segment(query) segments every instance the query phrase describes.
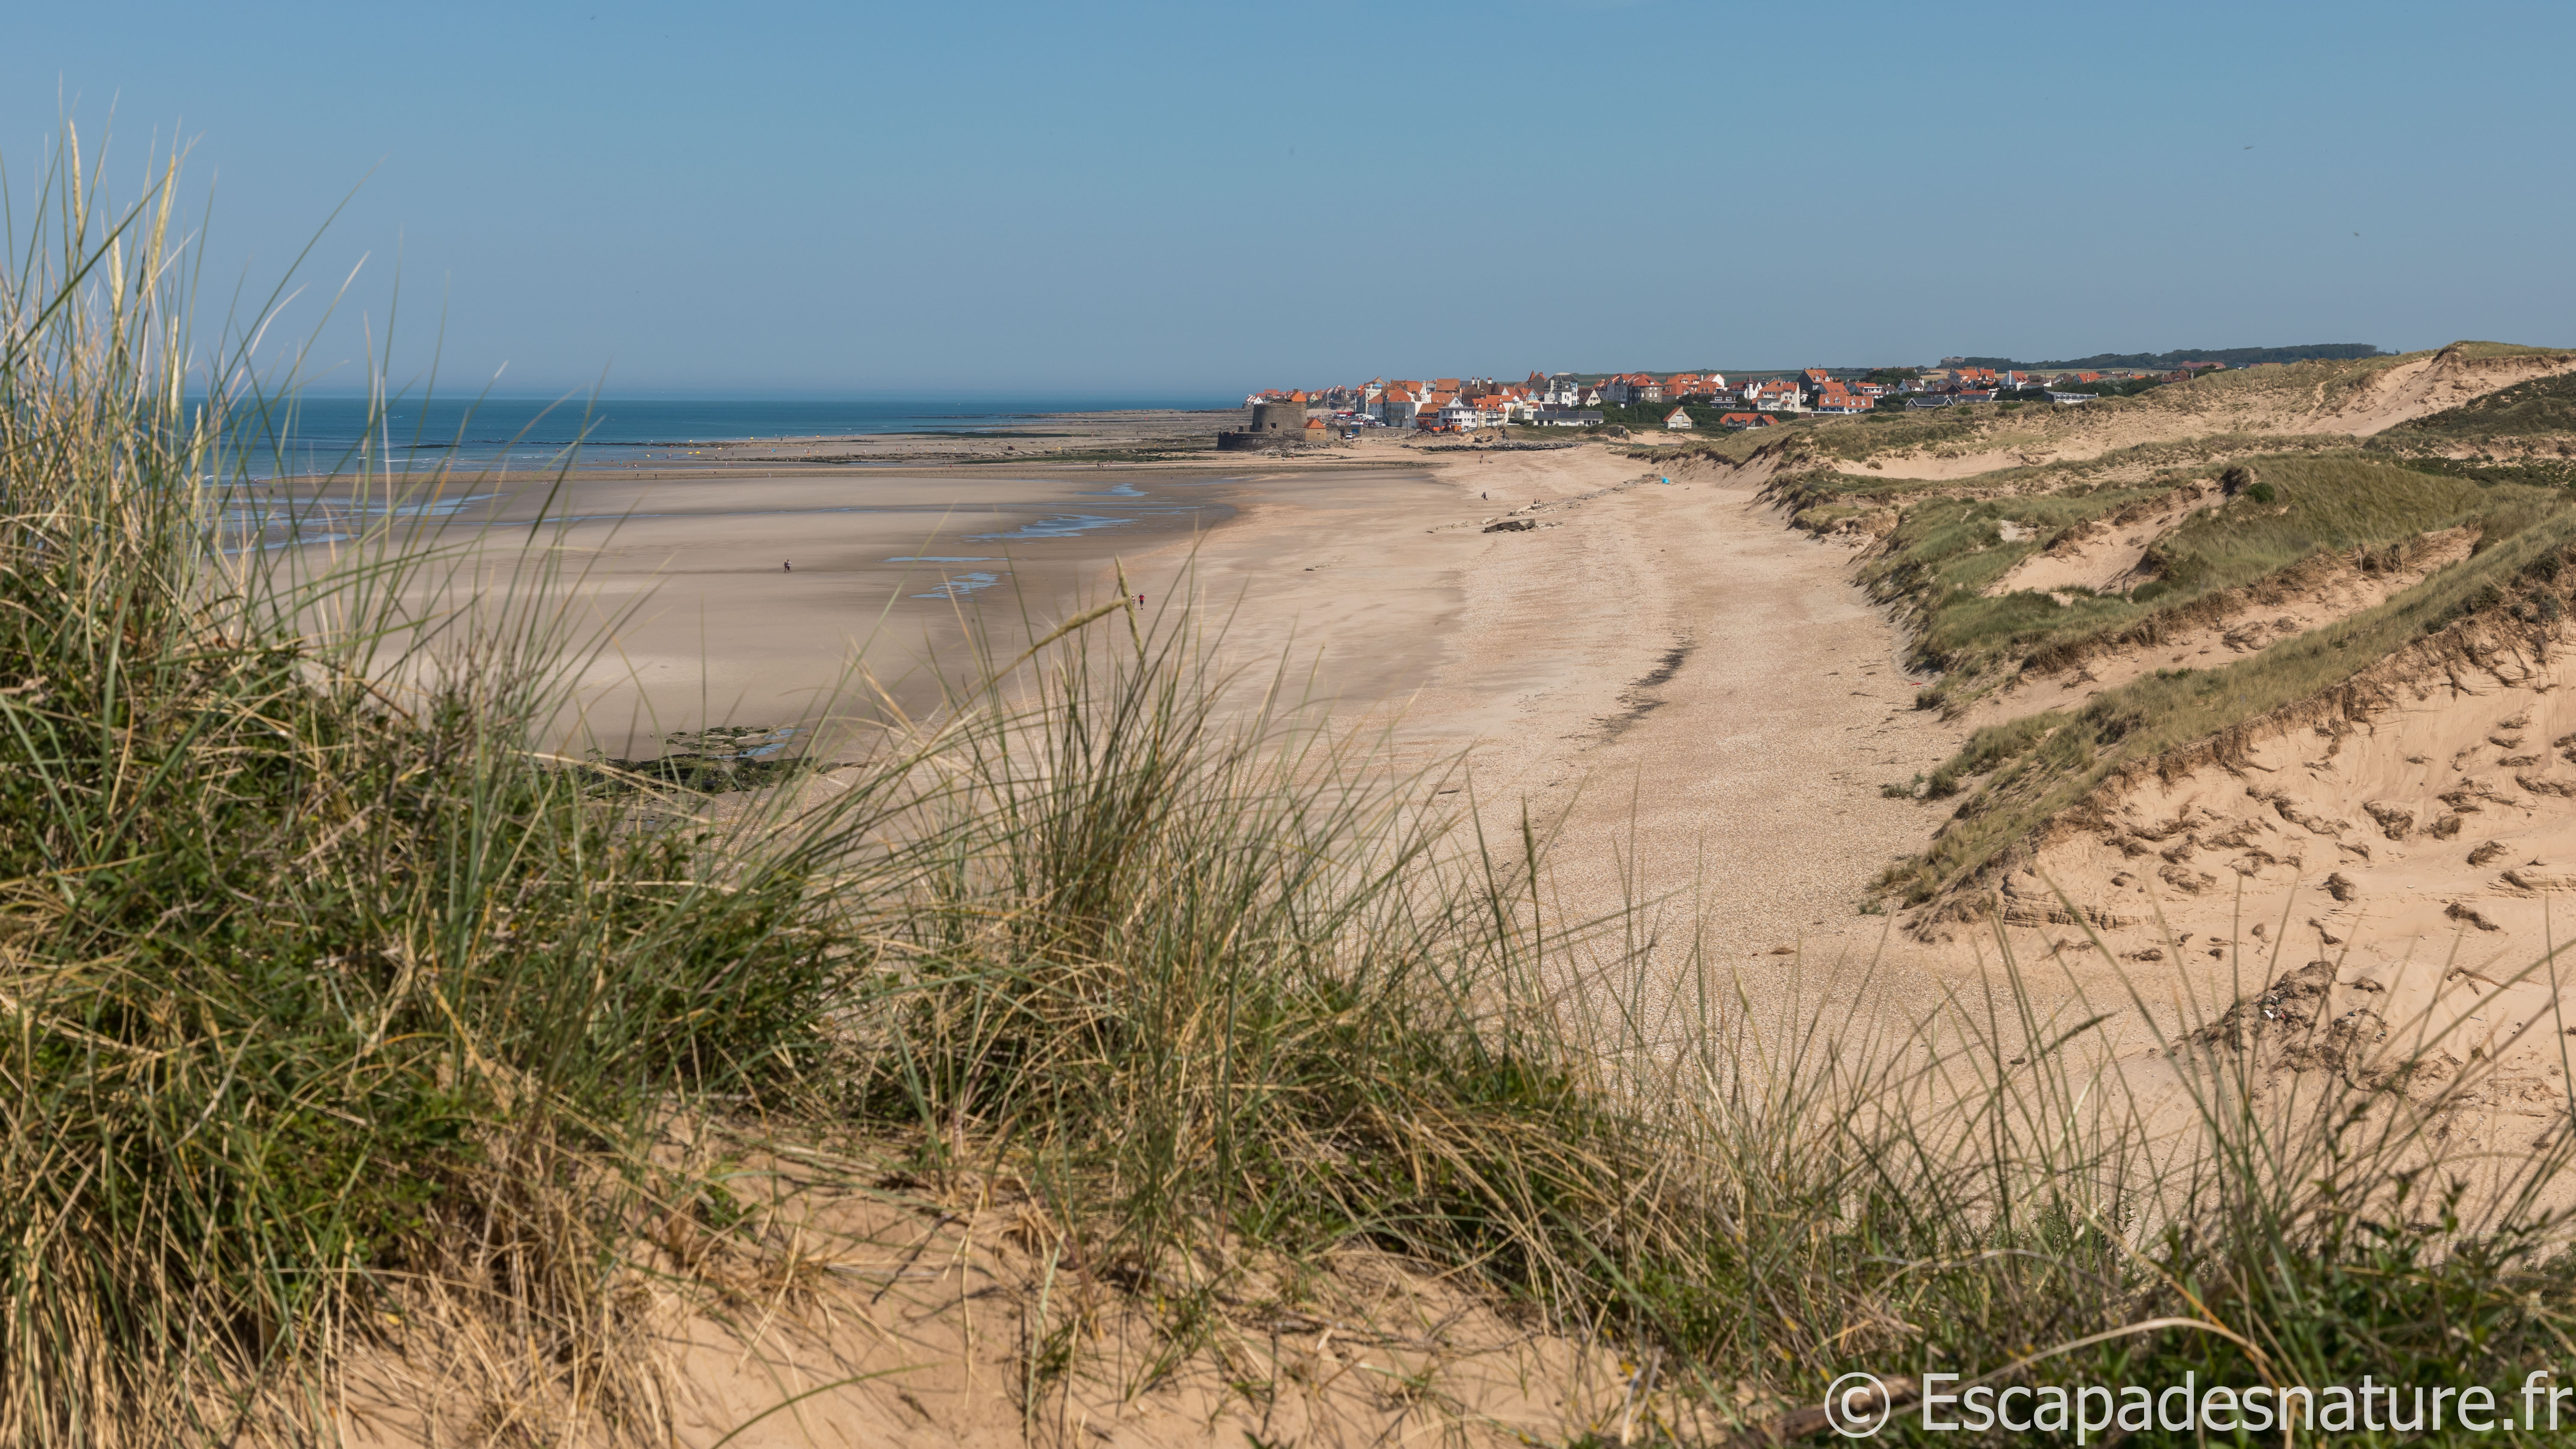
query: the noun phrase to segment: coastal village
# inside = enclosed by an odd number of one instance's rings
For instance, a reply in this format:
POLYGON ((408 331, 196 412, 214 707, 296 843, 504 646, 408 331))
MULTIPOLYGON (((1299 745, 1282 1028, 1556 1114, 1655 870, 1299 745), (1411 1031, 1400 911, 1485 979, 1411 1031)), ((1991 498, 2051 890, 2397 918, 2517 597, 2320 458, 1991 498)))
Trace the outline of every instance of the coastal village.
POLYGON ((1994 368, 1951 357, 1936 367, 1806 368, 1794 374, 1733 378, 1716 371, 1530 374, 1518 383, 1491 378, 1373 379, 1364 384, 1313 389, 1266 389, 1245 397, 1255 414, 1251 428, 1220 439, 1227 446, 1261 446, 1301 433, 1312 442, 1352 436, 1367 428, 1462 434, 1502 426, 1659 426, 1669 430, 1737 430, 1773 426, 1786 417, 1846 415, 1893 409, 1929 409, 2000 400, 2078 405, 2227 367, 2222 361, 2190 361, 2169 369, 2057 370, 1994 368))

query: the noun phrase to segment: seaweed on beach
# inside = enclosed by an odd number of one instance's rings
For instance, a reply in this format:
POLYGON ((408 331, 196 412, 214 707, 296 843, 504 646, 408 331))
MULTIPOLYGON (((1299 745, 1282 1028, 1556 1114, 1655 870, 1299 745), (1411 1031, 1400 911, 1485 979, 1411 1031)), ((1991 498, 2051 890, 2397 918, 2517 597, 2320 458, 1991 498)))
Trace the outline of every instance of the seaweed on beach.
POLYGON ((746 726, 712 726, 701 730, 673 732, 664 738, 669 748, 657 757, 617 758, 594 751, 585 763, 594 793, 613 795, 658 786, 712 795, 777 785, 805 772, 830 766, 810 759, 785 755, 785 748, 796 732, 794 727, 746 726))

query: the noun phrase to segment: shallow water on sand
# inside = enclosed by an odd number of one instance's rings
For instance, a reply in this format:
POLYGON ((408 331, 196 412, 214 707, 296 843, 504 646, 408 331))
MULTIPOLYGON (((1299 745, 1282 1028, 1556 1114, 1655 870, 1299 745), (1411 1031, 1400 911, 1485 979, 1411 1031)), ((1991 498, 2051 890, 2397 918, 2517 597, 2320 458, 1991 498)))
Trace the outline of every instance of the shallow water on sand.
POLYGON ((255 476, 329 470, 361 454, 401 466, 540 465, 559 461, 577 443, 583 465, 602 466, 682 455, 692 446, 760 439, 865 437, 892 434, 972 436, 998 428, 1023 428, 1050 415, 1170 409, 1231 409, 1238 399, 1170 396, 926 395, 853 398, 593 398, 577 395, 549 398, 396 398, 376 414, 363 398, 305 395, 288 407, 247 408, 235 416, 231 433, 255 476))
POLYGON ((897 700, 905 711, 936 707, 944 674, 983 656, 969 644, 982 635, 1006 658, 1027 635, 1107 595, 1113 554, 1131 559, 1206 532, 1234 514, 1234 475, 1154 472, 1118 478, 1108 490, 1094 469, 1063 478, 969 471, 821 467, 805 470, 714 469, 682 476, 489 474, 443 493, 425 484, 387 504, 356 489, 295 482, 262 489, 235 523, 274 519, 270 547, 343 545, 363 524, 393 522, 407 542, 440 555, 417 585, 428 607, 524 608, 526 580, 546 577, 601 646, 582 671, 562 746, 593 742, 618 758, 649 756, 671 732, 717 725, 800 726, 809 729, 897 700), (532 557, 550 560, 551 574, 527 573, 532 557))

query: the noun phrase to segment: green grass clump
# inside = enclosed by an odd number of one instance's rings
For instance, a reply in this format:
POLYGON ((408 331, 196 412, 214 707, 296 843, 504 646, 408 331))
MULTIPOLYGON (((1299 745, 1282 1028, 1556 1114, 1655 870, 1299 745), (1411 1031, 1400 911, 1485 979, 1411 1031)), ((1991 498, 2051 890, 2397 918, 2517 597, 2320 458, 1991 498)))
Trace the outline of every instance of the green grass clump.
MULTIPOLYGON (((594 1352, 591 1242, 534 1209, 660 1092, 749 1091, 791 1074, 816 1051, 822 993, 843 967, 795 852, 710 863, 681 838, 639 838, 527 745, 560 699, 560 655, 494 635, 434 661, 396 603, 422 562, 377 550, 318 580, 223 528, 224 415, 185 403, 185 301, 168 280, 167 206, 107 214, 72 166, 57 175, 56 226, 0 293, 0 750, 0 923, 0 1309, 0 1437, 12 1443, 213 1442, 297 1418, 299 1370, 345 1339, 353 1305, 419 1272, 474 1276, 564 1329, 566 1353, 594 1352), (348 622, 326 637, 300 623, 327 612, 348 622)), ((599 1379, 603 1413, 645 1402, 632 1367, 599 1379)))
POLYGON ((1934 411, 1911 411, 1901 414, 1873 413, 1855 420, 1831 420, 1819 425, 1808 436, 1807 446, 1818 456, 1857 460, 1881 453, 1914 449, 1935 449, 1976 439, 1981 431, 1967 409, 1953 408, 1934 411), (1865 428, 1856 425, 1863 420, 1873 425, 1865 428))
POLYGON ((2488 455, 2459 459, 2407 448, 2384 435, 2373 441, 2373 451, 2385 450, 2403 458, 2405 467, 2418 472, 2466 479, 2482 484, 2510 483, 2528 487, 2561 490, 2576 488, 2576 456, 2508 456, 2499 459, 2488 455))
POLYGON ((2558 499, 2511 485, 2483 488, 2467 480, 2436 476, 2354 455, 2320 458, 2280 457, 2251 460, 2265 486, 2279 491, 2284 501, 2273 507, 2246 495, 2186 522, 2151 549, 2148 564, 2157 577, 2135 591, 2139 603, 2186 598, 2216 589, 2241 586, 2320 552, 2384 544, 2470 521, 2491 532, 2511 533, 2532 510, 2556 508, 2558 499))

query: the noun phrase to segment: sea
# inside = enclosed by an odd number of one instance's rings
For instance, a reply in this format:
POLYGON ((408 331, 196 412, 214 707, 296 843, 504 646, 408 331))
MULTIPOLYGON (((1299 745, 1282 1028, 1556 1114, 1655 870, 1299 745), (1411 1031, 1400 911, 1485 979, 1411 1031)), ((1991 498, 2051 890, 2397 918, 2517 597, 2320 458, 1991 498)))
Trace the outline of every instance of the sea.
POLYGON ((363 446, 380 467, 540 466, 557 463, 576 446, 584 462, 613 463, 700 443, 776 437, 840 437, 896 433, 968 435, 1061 414, 1154 409, 1218 410, 1240 408, 1240 396, 1107 395, 895 396, 796 399, 792 398, 441 397, 393 399, 375 414, 366 398, 304 395, 282 405, 237 409, 230 433, 251 476, 329 471, 349 466, 363 446))

